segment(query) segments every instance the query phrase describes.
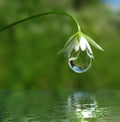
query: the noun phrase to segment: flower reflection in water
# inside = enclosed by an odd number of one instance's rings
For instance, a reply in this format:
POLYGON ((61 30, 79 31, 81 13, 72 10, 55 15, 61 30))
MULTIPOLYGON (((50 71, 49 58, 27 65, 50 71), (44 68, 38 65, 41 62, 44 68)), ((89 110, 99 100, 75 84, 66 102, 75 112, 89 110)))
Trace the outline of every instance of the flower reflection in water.
POLYGON ((69 114, 68 115, 70 120, 74 121, 77 120, 80 122, 88 122, 93 121, 91 122, 95 121, 93 122, 97 121, 97 118, 104 116, 106 112, 105 109, 106 108, 101 108, 98 106, 98 102, 96 100, 95 96, 89 93, 90 94, 82 92, 78 92, 74 94, 73 95, 68 97, 68 103, 67 101, 68 106, 67 109, 69 114))

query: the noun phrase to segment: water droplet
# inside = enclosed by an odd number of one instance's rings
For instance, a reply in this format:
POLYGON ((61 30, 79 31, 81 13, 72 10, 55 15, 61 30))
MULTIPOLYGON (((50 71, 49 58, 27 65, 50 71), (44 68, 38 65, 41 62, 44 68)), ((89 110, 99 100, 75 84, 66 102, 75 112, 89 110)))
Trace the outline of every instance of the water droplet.
POLYGON ((77 52, 74 50, 73 50, 68 58, 68 63, 70 67, 74 72, 78 73, 82 73, 88 70, 89 70, 90 66, 91 67, 93 59, 93 54, 89 52, 88 51, 88 50, 83 51, 81 50, 77 51, 77 52))

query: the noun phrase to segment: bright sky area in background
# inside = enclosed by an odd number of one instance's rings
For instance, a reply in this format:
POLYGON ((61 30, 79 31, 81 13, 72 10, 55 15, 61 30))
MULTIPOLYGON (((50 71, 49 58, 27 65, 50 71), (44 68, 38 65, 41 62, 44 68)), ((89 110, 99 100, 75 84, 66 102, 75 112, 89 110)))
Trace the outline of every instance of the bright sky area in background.
POLYGON ((104 0, 105 2, 106 3, 112 7, 114 9, 118 10, 119 9, 120 11, 120 0, 104 0))

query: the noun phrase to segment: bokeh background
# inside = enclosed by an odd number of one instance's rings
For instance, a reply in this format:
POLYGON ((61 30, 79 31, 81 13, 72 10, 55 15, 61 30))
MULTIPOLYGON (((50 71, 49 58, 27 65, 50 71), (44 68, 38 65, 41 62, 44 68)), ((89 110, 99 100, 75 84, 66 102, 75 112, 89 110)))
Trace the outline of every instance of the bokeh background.
POLYGON ((115 0, 58 0, 60 1, 54 0, 0 0, 0 26, 1 28, 13 22, 26 17, 36 14, 52 10, 62 10, 66 11, 72 15, 75 16, 79 23, 83 32, 87 34, 95 40, 98 44, 104 48, 104 53, 92 47, 94 54, 94 59, 93 64, 90 70, 82 74, 76 74, 69 68, 67 62, 67 58, 63 54, 57 55, 58 51, 62 48, 66 41, 75 31, 74 23, 67 17, 63 16, 56 15, 52 15, 39 18, 33 20, 16 26, 0 32, 0 89, 54 89, 58 90, 65 89, 120 89, 120 25, 120 3, 115 0))

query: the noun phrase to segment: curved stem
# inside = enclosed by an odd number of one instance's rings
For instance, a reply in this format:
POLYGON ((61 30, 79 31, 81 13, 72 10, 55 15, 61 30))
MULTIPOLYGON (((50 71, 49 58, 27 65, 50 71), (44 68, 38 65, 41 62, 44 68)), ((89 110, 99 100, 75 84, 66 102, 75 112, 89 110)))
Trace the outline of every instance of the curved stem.
POLYGON ((70 19, 71 17, 71 19, 75 24, 76 28, 77 26, 77 31, 80 31, 80 27, 76 19, 71 15, 65 12, 61 11, 51 11, 49 12, 42 13, 35 15, 31 16, 17 21, 2 28, 0 30, 1 31, 5 30, 18 24, 22 23, 26 21, 30 21, 29 20, 43 16, 53 14, 65 15, 69 17, 70 19))

